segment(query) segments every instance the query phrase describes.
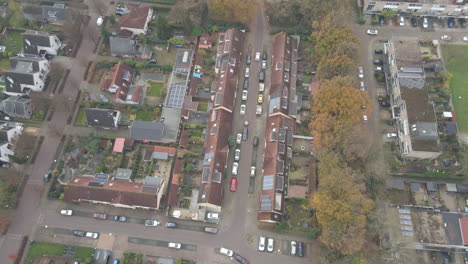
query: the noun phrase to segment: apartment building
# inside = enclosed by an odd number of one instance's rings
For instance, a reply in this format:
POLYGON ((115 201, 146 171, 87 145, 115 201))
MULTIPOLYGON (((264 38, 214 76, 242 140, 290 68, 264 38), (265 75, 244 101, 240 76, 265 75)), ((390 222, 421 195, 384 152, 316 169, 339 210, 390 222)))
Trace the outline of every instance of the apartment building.
POLYGON ((380 12, 393 11, 399 14, 418 16, 423 16, 440 18, 449 17, 468 18, 468 9, 467 0, 402 0, 398 1, 370 0, 364 0, 363 8, 364 14, 370 15, 375 14, 379 14, 380 12))

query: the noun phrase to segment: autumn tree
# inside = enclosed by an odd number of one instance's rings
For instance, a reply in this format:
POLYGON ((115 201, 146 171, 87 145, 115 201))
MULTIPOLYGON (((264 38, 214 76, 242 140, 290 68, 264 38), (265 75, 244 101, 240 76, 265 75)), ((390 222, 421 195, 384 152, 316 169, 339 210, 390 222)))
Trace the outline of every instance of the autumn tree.
POLYGON ((211 13, 218 18, 222 19, 231 20, 238 20, 246 22, 254 15, 256 10, 255 6, 254 1, 250 0, 209 0, 209 6, 211 13))
POLYGON ((374 203, 363 194, 365 190, 364 185, 354 182, 358 177, 350 168, 333 168, 328 175, 321 175, 321 179, 319 189, 312 197, 311 204, 315 208, 317 220, 322 230, 320 237, 320 241, 326 245, 339 251, 344 254, 354 254, 360 251, 364 245, 365 241, 365 233, 367 221, 366 215, 372 210, 374 203))
POLYGON ((320 62, 321 59, 335 53, 342 44, 347 42, 354 43, 359 43, 358 39, 352 32, 350 28, 332 28, 327 31, 327 33, 320 37, 317 41, 314 49, 316 58, 316 60, 320 62))
POLYGON ((312 111, 313 119, 309 126, 314 138, 314 149, 318 155, 339 148, 347 133, 362 120, 362 115, 370 112, 370 108, 362 109, 362 106, 369 106, 369 101, 367 97, 367 93, 359 90, 353 87, 353 83, 351 77, 335 77, 335 78, 321 82, 320 89, 314 99, 314 105, 312 111))
POLYGON ((354 67, 354 61, 346 55, 331 55, 326 57, 321 60, 317 70, 318 71, 318 75, 321 80, 331 79, 337 76, 345 76, 350 75, 354 67))

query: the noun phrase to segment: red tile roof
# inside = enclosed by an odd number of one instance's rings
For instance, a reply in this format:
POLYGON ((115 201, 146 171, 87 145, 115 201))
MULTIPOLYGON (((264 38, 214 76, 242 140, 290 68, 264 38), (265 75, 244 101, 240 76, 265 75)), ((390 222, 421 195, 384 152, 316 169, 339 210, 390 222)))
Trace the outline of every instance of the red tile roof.
POLYGON ((122 16, 120 22, 120 27, 126 28, 143 29, 144 29, 146 24, 147 18, 150 13, 151 7, 149 6, 138 6, 140 7, 136 7, 130 8, 130 12, 122 16))
POLYGON ((201 36, 200 35, 199 48, 204 49, 210 48, 212 47, 212 43, 213 39, 211 35, 205 34, 201 36))
POLYGON ((189 141, 189 137, 188 132, 187 130, 181 130, 181 134, 179 142, 179 145, 183 147, 186 147, 189 141))
POLYGON ((459 221, 461 233, 463 245, 468 245, 468 218, 460 218, 459 221))
POLYGON ((149 145, 147 146, 146 147, 146 152, 157 152, 166 153, 170 156, 174 156, 176 151, 176 149, 172 147, 161 146, 149 145))
POLYGON ((106 203, 119 205, 125 205, 135 207, 144 207, 156 209, 158 207, 156 194, 147 192, 143 192, 143 184, 130 182, 108 180, 102 187, 89 186, 90 183, 94 181, 94 177, 84 177, 76 176, 64 187, 64 200, 67 202, 89 202, 93 201, 102 203, 106 203))
POLYGON ((113 152, 115 152, 119 153, 123 152, 125 140, 125 138, 116 138, 115 143, 114 141, 114 145, 113 152))
POLYGON ((127 93, 133 79, 134 72, 133 68, 125 64, 120 61, 112 67, 110 76, 107 77, 102 83, 103 89, 110 89, 114 84, 119 88, 116 94, 116 98, 121 98, 125 101, 127 93), (122 93, 122 96, 119 94, 122 93))
POLYGON ((178 206, 178 196, 179 182, 180 180, 183 176, 182 172, 183 170, 183 160, 178 158, 177 158, 174 165, 172 178, 171 182, 170 191, 168 197, 168 205, 171 206, 178 206))

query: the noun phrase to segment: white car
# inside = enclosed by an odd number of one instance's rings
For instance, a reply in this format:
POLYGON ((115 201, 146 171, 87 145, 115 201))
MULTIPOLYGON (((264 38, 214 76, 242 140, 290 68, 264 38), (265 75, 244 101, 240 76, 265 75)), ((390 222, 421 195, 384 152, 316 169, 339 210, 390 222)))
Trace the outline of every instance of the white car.
POLYGON ((258 250, 261 251, 265 251, 265 239, 266 241, 265 237, 261 236, 259 237, 259 241, 258 250))
POLYGON ((397 133, 387 133, 386 136, 388 138, 396 138, 397 137, 397 133))
POLYGON ((261 57, 261 53, 260 52, 256 52, 255 55, 255 61, 260 61, 261 57))
POLYGON ((443 35, 442 37, 441 35, 441 40, 443 40, 447 41, 451 39, 451 37, 447 35, 443 35))
POLYGON ((405 21, 403 16, 400 16, 399 25, 401 26, 405 26, 405 21))
POLYGON ((225 248, 220 248, 220 249, 219 253, 226 256, 231 257, 233 256, 233 251, 229 249, 225 248))
POLYGON ((463 38, 463 42, 464 41, 468 42, 468 36, 464 36, 463 38))
POLYGON ((238 168, 239 164, 236 162, 234 162, 232 168, 232 175, 237 175, 238 173, 238 168))
POLYGON ((273 252, 274 248, 274 242, 273 238, 268 238, 267 243, 267 251, 269 252, 273 252))
POLYGON ((256 113, 257 115, 261 115, 262 113, 262 106, 261 105, 257 105, 256 109, 256 113))
POLYGON ((96 26, 101 26, 103 24, 104 18, 103 16, 99 16, 96 23, 98 25, 96 26))
POLYGON ((242 93, 241 99, 245 101, 246 99, 247 101, 248 91, 247 90, 243 90, 242 93))
POLYGON ((368 116, 367 115, 363 115, 363 121, 366 122, 368 121, 368 116))
POLYGON ((169 242, 168 244, 168 248, 180 249, 181 248, 181 244, 179 243, 173 242, 169 242))
POLYGON ((296 248, 297 250, 296 245, 296 241, 291 241, 290 244, 290 254, 291 256, 295 256, 296 254, 296 248))
POLYGON ((235 161, 239 161, 240 157, 240 149, 236 149, 235 152, 235 156, 234 157, 235 161))
POLYGON ((360 84, 360 90, 364 91, 365 89, 364 82, 361 81, 360 84))
POLYGON ((261 68, 263 70, 267 69, 266 68, 266 61, 262 61, 261 68))
POLYGON ((240 115, 245 115, 246 111, 246 105, 244 104, 243 103, 240 107, 240 115))
POLYGON ((361 79, 363 79, 363 67, 358 67, 358 77, 361 79))
POLYGON ((159 225, 160 223, 159 221, 153 220, 145 220, 145 226, 150 227, 155 227, 159 225))
POLYGON ((66 216, 71 216, 73 213, 73 211, 69 209, 62 209, 64 210, 60 210, 60 214, 66 216))
POLYGON ((251 166, 250 173, 250 177, 254 177, 256 172, 256 167, 255 166, 251 166))
POLYGON ((378 66, 375 68, 375 72, 382 72, 383 70, 384 69, 380 66, 378 66))
POLYGON ((429 18, 425 17, 423 19, 423 28, 428 28, 429 26, 428 19, 429 18))
POLYGON ((250 74, 250 69, 248 66, 245 70, 245 78, 249 78, 250 74))
POLYGON ((378 30, 372 29, 368 29, 367 32, 368 35, 378 35, 378 30))
POLYGON ((237 144, 241 144, 242 136, 241 132, 240 134, 239 132, 236 137, 236 142, 237 144))
POLYGON ((98 239, 99 235, 99 233, 95 232, 86 232, 85 236, 88 238, 97 239, 98 239))
POLYGON ((219 213, 208 213, 207 215, 207 219, 212 219, 217 220, 221 219, 219 217, 219 213))

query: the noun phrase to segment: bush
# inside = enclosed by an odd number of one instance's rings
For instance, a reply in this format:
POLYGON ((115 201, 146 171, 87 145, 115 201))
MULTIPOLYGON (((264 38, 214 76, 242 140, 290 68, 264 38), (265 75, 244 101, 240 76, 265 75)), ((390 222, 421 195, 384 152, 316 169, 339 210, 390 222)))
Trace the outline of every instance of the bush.
POLYGON ((123 60, 122 62, 127 65, 131 67, 135 67, 136 65, 136 61, 132 60, 123 60))
POLYGON ((273 231, 276 232, 280 232, 287 231, 289 228, 289 224, 287 222, 283 222, 279 224, 274 227, 273 231))
POLYGON ((95 68, 98 69, 104 68, 109 69, 113 67, 116 63, 115 62, 107 61, 103 61, 96 63, 95 68))

